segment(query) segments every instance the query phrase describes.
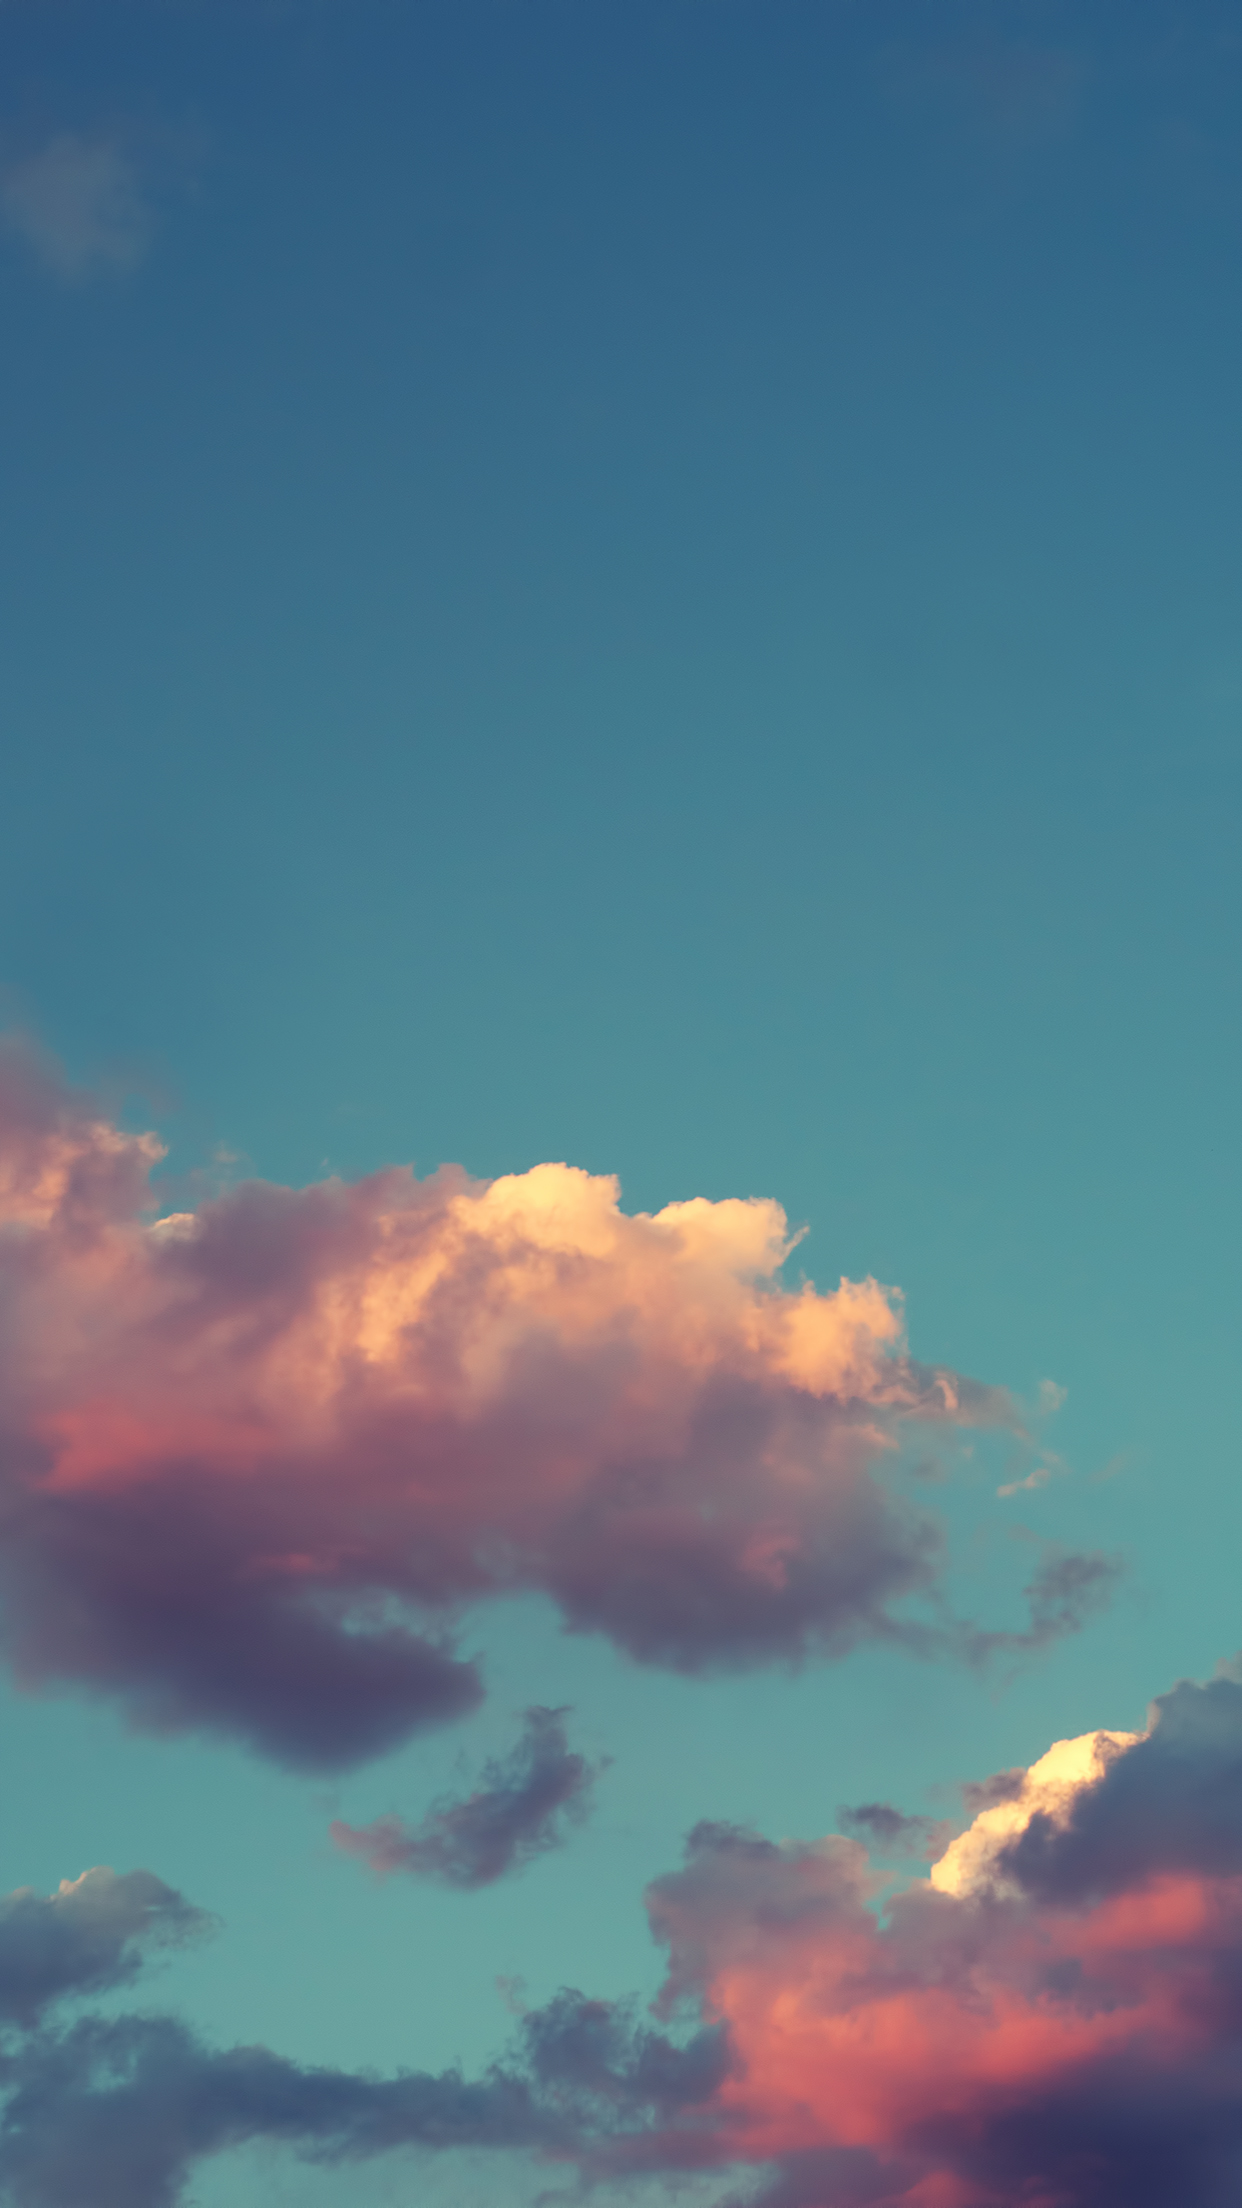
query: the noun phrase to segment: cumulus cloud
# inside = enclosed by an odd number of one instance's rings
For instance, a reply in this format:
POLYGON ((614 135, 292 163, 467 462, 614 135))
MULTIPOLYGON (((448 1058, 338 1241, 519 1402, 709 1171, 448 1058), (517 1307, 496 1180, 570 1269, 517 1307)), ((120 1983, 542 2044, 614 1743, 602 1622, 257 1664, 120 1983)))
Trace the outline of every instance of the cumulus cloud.
POLYGON ((1102 1733, 1092 1736, 1091 1783, 1072 1788, 1062 1800, 1047 1801, 1025 1791, 1018 1805, 1031 1811, 997 1848, 996 1871, 1047 1902, 1092 1900, 1166 1875, 1213 1881, 1242 1877, 1242 1683, 1224 1674, 1204 1685, 1185 1680, 1155 1702, 1143 1735, 1102 1733))
POLYGON ((211 1930, 214 1921, 149 1872, 138 1871, 119 1876, 107 1867, 95 1867, 74 1880, 63 1880, 56 1892, 46 1898, 25 1887, 0 1898, 0 2022, 33 2026, 50 2004, 70 1995, 97 1993, 132 1981, 150 1950, 182 1944, 211 1930))
MULTIPOLYGON (((447 1638, 454 1612, 468 1602, 525 1589, 545 1593, 572 1631, 603 1633, 636 1660, 689 1672, 839 1654, 867 1635, 929 1648, 963 1644, 942 1622, 916 1626, 895 1604, 935 1589, 941 1545, 937 1524, 896 1497, 881 1475, 907 1434, 1013 1420, 1006 1397, 908 1355, 898 1296, 871 1281, 785 1288, 779 1272, 792 1244, 780 1206, 764 1199, 676 1202, 654 1215, 626 1216, 614 1181, 555 1163, 485 1184, 449 1168, 420 1183, 405 1168, 296 1190, 251 1181, 189 1213, 151 1223, 149 1178, 160 1144, 122 1131, 26 1051, 0 1051, 0 1592, 3 1644, 22 1682, 76 1681, 120 1698, 139 1726, 228 1732, 291 1766, 341 1768, 476 1705, 482 1686, 447 1638)), ((968 1653, 1035 1644, 1078 1623, 1100 1566, 1060 1562, 1053 1581, 1036 1574, 1030 1632, 973 1637, 968 1653)))
POLYGON ((152 218, 132 160, 115 137, 60 131, 38 151, 9 166, 0 183, 0 211, 8 228, 20 235, 49 269, 64 280, 74 281, 97 274, 123 272, 136 266, 146 253, 152 232, 152 218))
POLYGON ((1235 2208, 1242 2182, 1242 1684, 1224 1676, 1203 1687, 1183 1683, 1156 1703, 1144 1734, 1101 1731, 1057 1744, 1032 1766, 984 1783, 978 1815, 925 1875, 896 1890, 854 1838, 778 1843, 730 1825, 703 1823, 690 1835, 684 1866, 648 1889, 649 1922, 669 1961, 654 2019, 568 1990, 522 2019, 510 2052, 475 2082, 452 2072, 381 2079, 297 2067, 259 2048, 214 2052, 169 2018, 86 2019, 67 2030, 0 2039, 0 2194, 38 2208, 174 2208, 198 2159, 250 2139, 284 2143, 307 2159, 343 2164, 399 2147, 476 2147, 533 2155, 595 2183, 612 2180, 668 2200, 691 2172, 717 2179, 729 2201, 764 2208, 1235 2208))
POLYGON ((862 1846, 846 1838, 779 1846, 732 1826, 702 1825, 691 1835, 685 1868, 650 1889, 651 1924, 671 1958, 661 2009, 709 2017, 726 2035, 731 2069, 693 2129, 711 2135, 713 2160, 768 2170, 762 2208, 999 2207, 1019 2199, 1054 2208, 1227 2208, 1242 2180, 1242 1686, 1223 1677, 1204 1687, 1184 1683, 1157 1702, 1145 1734, 1102 1731, 1057 1744, 1031 1767, 985 1783, 978 1815, 923 1878, 909 1881, 879 1914, 879 1881, 862 1846))
POLYGON ((359 1829, 337 1820, 330 1829, 337 1846, 364 1859, 381 1876, 400 1870, 456 1888, 471 1889, 490 1884, 564 1842, 567 1825, 581 1822, 589 1812, 592 1789, 605 1764, 594 1764, 569 1748, 564 1721, 567 1711, 536 1706, 527 1711, 520 1740, 505 1759, 490 1759, 483 1768, 481 1785, 464 1798, 442 1798, 415 1827, 391 1815, 359 1829))

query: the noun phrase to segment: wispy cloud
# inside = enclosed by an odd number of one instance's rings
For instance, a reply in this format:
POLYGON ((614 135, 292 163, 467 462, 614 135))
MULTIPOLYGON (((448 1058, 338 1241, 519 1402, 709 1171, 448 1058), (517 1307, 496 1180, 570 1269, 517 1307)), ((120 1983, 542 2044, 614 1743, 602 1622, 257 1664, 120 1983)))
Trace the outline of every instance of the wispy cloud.
POLYGON ((1060 1457, 1045 1451, 1031 1470, 1024 1476, 1002 1484, 995 1490, 999 1498, 1009 1498, 1021 1492, 1037 1491, 1048 1483, 1053 1477, 1064 1473, 1067 1469, 1060 1457))
POLYGON ((1123 1569, 1121 1559, 1098 1552, 1073 1551, 1045 1543, 1040 1559, 1025 1587, 1029 1617, 1028 1627, 1019 1631, 998 1631, 966 1627, 962 1634, 962 1648, 975 1663, 986 1663, 1009 1654, 1020 1656, 1081 1630, 1088 1619, 1106 1604, 1123 1569))
POLYGON ((927 1857, 942 1850, 954 1830, 953 1822, 904 1813, 887 1802, 872 1802, 851 1807, 843 1805, 838 1808, 837 1821, 842 1833, 862 1841, 881 1859, 927 1857))
POLYGON ((480 1785, 465 1797, 440 1799, 416 1826, 390 1815, 359 1829, 337 1820, 330 1829, 337 1847, 363 1858, 380 1876, 401 1871, 452 1887, 470 1889, 492 1883, 563 1843, 568 1825, 581 1822, 589 1812, 592 1789, 605 1766, 568 1749, 564 1709, 533 1707, 526 1712, 521 1738, 506 1758, 489 1760, 483 1767, 480 1785))
POLYGON ((107 1867, 95 1867, 74 1880, 63 1880, 55 1893, 45 1897, 23 1888, 0 1898, 0 2020, 32 2026, 50 2004, 72 1994, 97 1993, 133 1980, 151 1949, 181 1944, 212 1929, 214 1921, 148 1872, 138 1871, 119 1876, 107 1867))
POLYGON ((1091 74, 1090 56, 1081 48, 1045 45, 997 35, 891 42, 881 52, 882 77, 891 97, 908 108, 937 110, 1001 148, 1025 149, 1065 135, 1079 119, 1091 74))
POLYGON ((117 137, 63 131, 54 134, 39 150, 9 165, 0 177, 0 211, 8 228, 26 241, 45 267, 62 280, 73 282, 99 275, 123 273, 135 267, 148 251, 153 229, 153 216, 132 157, 117 137))

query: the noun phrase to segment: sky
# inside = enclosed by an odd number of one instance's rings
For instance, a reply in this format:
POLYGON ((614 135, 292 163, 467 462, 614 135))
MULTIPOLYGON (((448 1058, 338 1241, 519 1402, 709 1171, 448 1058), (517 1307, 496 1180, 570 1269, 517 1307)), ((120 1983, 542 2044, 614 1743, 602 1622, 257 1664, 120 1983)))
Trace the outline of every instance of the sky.
POLYGON ((88 0, 0 4, 0 1853, 0 2201, 4 2208, 518 2208, 583 2198, 626 2208, 1234 2208, 1242 2183, 1242 1495, 1238 1467, 1239 737, 1242 730, 1242 17, 1218 0, 88 0))

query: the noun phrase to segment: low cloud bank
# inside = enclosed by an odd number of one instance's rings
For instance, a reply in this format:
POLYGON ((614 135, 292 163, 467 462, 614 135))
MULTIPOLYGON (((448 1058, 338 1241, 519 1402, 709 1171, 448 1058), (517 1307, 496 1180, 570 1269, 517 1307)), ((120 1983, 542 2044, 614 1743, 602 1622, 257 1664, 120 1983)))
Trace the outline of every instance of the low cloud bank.
POLYGON ((0 2134, 0 2198, 24 2208, 175 2208, 194 2166, 211 2155, 251 2142, 288 2143, 306 2160, 345 2163, 403 2147, 528 2147, 554 2144, 559 2126, 537 2106, 526 2082, 502 2075, 473 2084, 452 2073, 382 2080, 288 2063, 258 2047, 214 2052, 173 2017, 134 2017, 85 2019, 61 2034, 37 2034, 14 2050, 0 2049, 0 2094, 6 2103, 0 2134))
POLYGON ((567 1711, 535 1706, 526 1712, 522 1735, 509 1756, 485 1763, 480 1785, 465 1798, 441 1798, 416 1826, 390 1815, 358 1829, 338 1820, 330 1827, 333 1840, 344 1851, 361 1857, 379 1875, 402 1871, 452 1887, 470 1889, 493 1883, 564 1842, 567 1826, 582 1821, 589 1812, 592 1789, 604 1767, 569 1749, 564 1721, 567 1711))
MULTIPOLYGON (((345 2165, 406 2148, 438 2152, 459 2148, 532 2153, 549 2162, 582 2167, 597 2133, 640 2133, 713 2092, 728 2064, 722 2036, 711 2028, 677 2040, 636 2020, 628 2009, 566 1993, 523 2020, 511 2057, 474 2081, 453 2070, 382 2077, 291 2063, 258 2046, 215 2051, 179 2019, 168 2015, 86 2016, 62 2028, 16 2029, 52 2002, 119 1982, 140 1967, 143 1949, 208 1923, 145 1871, 120 1879, 101 1869, 36 1906, 52 1914, 70 1907, 62 1897, 85 1892, 97 1918, 112 1912, 112 1965, 86 1947, 42 1973, 35 2002, 27 2001, 30 1973, 0 1942, 0 2200, 17 2208, 176 2208, 201 2161, 246 2143, 284 2144, 308 2163, 345 2165), (116 1962, 128 1936, 134 1948, 116 1962)), ((0 1906, 23 1913, 34 1899, 19 1893, 0 1906)))
POLYGON ((902 1599, 935 1592, 942 1545, 937 1523, 890 1493, 880 1475, 908 1434, 1014 1421, 1006 1396, 909 1357, 897 1296, 869 1280, 822 1293, 780 1284, 792 1238, 775 1202, 692 1200, 647 1217, 622 1213, 615 1181, 556 1164, 482 1184, 451 1168, 421 1182, 405 1169, 295 1190, 253 1181, 190 1212, 151 1223, 155 1138, 124 1133, 27 1050, 0 1048, 0 1638, 19 1682, 74 1682, 120 1699, 140 1727, 225 1733, 292 1767, 341 1769, 476 1706, 482 1682, 448 1635, 461 1605, 525 1589, 544 1593, 572 1631, 602 1633, 638 1661, 690 1672, 839 1655, 867 1636, 970 1657, 1037 1645, 1079 1624, 1109 1577, 1101 1559, 1056 1556, 1035 1573, 1028 1630, 1004 1633, 912 1621, 902 1599))
POLYGON ((346 2162, 407 2145, 427 2150, 464 2146, 531 2155, 593 2183, 635 2185, 637 2199, 673 2201, 687 2172, 718 2176, 730 2200, 757 2208, 1184 2208, 1235 2208, 1242 2186, 1242 1683, 1227 1674, 1202 1687, 1183 1682, 1155 1704, 1145 1733, 1094 1732, 971 1791, 979 1812, 930 1869, 880 1902, 888 1882, 850 1838, 779 1844, 729 1825, 701 1824, 690 1837, 684 1868, 656 1881, 646 1896, 652 1931, 668 1952, 668 1977, 653 2020, 570 1991, 524 2017, 510 2055, 473 2083, 453 2072, 382 2080, 299 2068, 257 2048, 215 2054, 173 2019, 125 2018, 0 2038, 0 2197, 39 2208, 174 2208, 198 2159, 247 2140, 281 2141, 309 2160, 346 2162))

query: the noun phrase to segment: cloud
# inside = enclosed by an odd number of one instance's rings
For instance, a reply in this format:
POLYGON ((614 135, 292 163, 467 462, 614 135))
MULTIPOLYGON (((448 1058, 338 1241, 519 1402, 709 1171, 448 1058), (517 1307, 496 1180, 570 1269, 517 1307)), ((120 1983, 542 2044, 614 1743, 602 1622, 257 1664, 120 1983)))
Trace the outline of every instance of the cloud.
POLYGON ((1048 1483, 1056 1472, 1064 1470, 1061 1460, 1045 1455, 1026 1476, 998 1486, 997 1495, 1004 1499, 1024 1491, 1037 1491, 1048 1483))
POLYGON ((952 1822, 903 1813, 889 1803, 875 1802, 852 1807, 840 1806, 836 1814, 841 1832, 862 1841, 883 1858, 927 1855, 942 1847, 953 1831, 952 1822))
POLYGON ((8 227, 23 238, 52 273, 67 281, 130 270, 146 255, 152 231, 152 218, 131 159, 115 137, 61 131, 54 135, 39 151, 9 166, 0 183, 0 210, 8 227))
POLYGON ((69 1995, 97 1993, 132 1981, 150 1949, 182 1944, 211 1929, 214 1921, 146 1870, 119 1876, 104 1866, 62 1882, 55 1893, 46 1898, 25 1887, 0 1898, 0 2023, 35 2024, 50 2004, 69 1995))
POLYGON ((585 2167, 601 2137, 654 2138, 659 2125, 712 2095, 729 2069, 722 2033, 710 2026, 679 2042, 637 2020, 628 2005, 593 2001, 567 1991, 523 2020, 509 2058, 472 2082, 456 2071, 399 2074, 390 2078, 296 2065, 256 2046, 214 2051, 178 2019, 156 2015, 84 2018, 66 2030, 0 2035, 0 2198, 27 2208, 175 2208, 196 2165, 210 2156, 250 2142, 285 2145, 305 2160, 328 2165, 355 2163, 399 2149, 518 2151, 585 2167))
POLYGON ((909 1357, 897 1296, 872 1280, 788 1289, 778 1275, 791 1244, 781 1207, 767 1200, 686 1201, 647 1216, 622 1213, 615 1181, 554 1163, 486 1184, 449 1168, 420 1183, 404 1168, 295 1190, 251 1180, 187 1213, 152 1222, 149 1177, 162 1152, 153 1136, 125 1134, 28 1051, 0 1050, 0 1598, 3 1646, 21 1683, 77 1682, 120 1699, 138 1726, 226 1733, 293 1767, 342 1768, 477 1705, 482 1684, 448 1637, 463 1604, 527 1589, 548 1596, 571 1631, 602 1633, 634 1659, 688 1673, 839 1655, 867 1636, 972 1655, 1035 1646, 1080 1622, 1106 1567, 1064 1557, 1035 1575, 1028 1632, 970 1635, 895 1607, 936 1590, 942 1534, 882 1479, 906 1436, 1014 1420, 1005 1395, 909 1357))
POLYGON ((1211 1880, 1242 1879, 1242 1683, 1221 1675, 1204 1686, 1184 1680, 1153 1704, 1147 1731, 1140 1736, 1097 1734, 1091 1784, 1074 1788, 1063 1803, 1021 1798, 1031 1811, 997 1851, 997 1872, 1048 1902, 1091 1900, 1126 1891, 1164 1874, 1211 1880))
POLYGON ((1019 1655, 1039 1649, 1082 1629, 1087 1620, 1106 1603, 1122 1569, 1119 1559, 1092 1552, 1067 1551, 1055 1544, 1047 1544, 1040 1561, 1025 1588, 1030 1621, 1025 1631, 966 1630, 961 1639, 965 1651, 975 1663, 985 1663, 1007 1652, 1019 1655))
POLYGON ((498 2074, 474 2084, 451 2072, 438 2076, 408 2074, 385 2080, 326 2069, 304 2069, 256 2047, 213 2052, 175 2018, 130 2016, 112 2020, 88 2017, 63 2034, 40 2034, 12 2049, 0 2049, 0 2197, 29 2208, 174 2208, 192 2167, 207 2156, 256 2140, 289 2144, 308 2159, 329 2163, 356 2161, 401 2146, 531 2146, 553 2142, 566 2126, 537 2105, 525 2079, 498 2074))
POLYGON ((1083 1797, 1095 1792, 1116 1755, 1137 1745, 1139 1735, 1103 1730, 1056 1743, 1029 1768, 1003 1773, 963 1792, 974 1801, 975 1815, 969 1828, 952 1841, 930 1874, 936 1890, 956 1894, 1020 1892, 1025 1884, 1017 1862, 1030 1830, 1061 1832, 1083 1797))
POLYGON ((585 1819, 595 1781, 605 1767, 569 1750, 564 1721, 567 1711, 534 1706, 526 1712, 522 1736, 506 1758, 485 1763, 480 1786, 464 1799, 439 1799, 416 1827, 390 1815, 360 1829, 337 1820, 330 1831, 338 1847, 360 1856, 381 1876, 399 1870, 465 1890, 490 1884, 564 1842, 566 1824, 585 1819))
POLYGON ((984 1810, 1013 1799, 1024 1791, 1028 1775, 1023 1767, 1012 1767, 1004 1771, 991 1775, 982 1781, 968 1781, 963 1783, 960 1790, 964 1804, 973 1819, 984 1810))
POLYGON ((717 2165, 768 2173, 762 2208, 933 2208, 995 2208, 1018 2199, 1051 2208, 1228 2208, 1242 2179, 1242 1686, 1225 1676, 1202 1688, 1185 1682, 1157 1702, 1144 1735, 1103 1731, 1057 1744, 1030 1768, 985 1783, 979 1814, 923 1879, 910 1880, 879 1915, 880 1878, 853 1839, 777 1845, 733 1826, 702 1825, 690 1836, 685 1869, 654 1884, 648 1898, 653 1929, 670 1953, 661 2013, 711 2019, 726 2035, 731 2067, 693 2126, 717 2165))
POLYGON ((633 2185, 636 2198, 675 2199, 688 2174, 715 2178, 728 2202, 759 2208, 1011 2208, 1234 2208, 1242 2182, 1242 1687, 1227 1674, 1202 1687, 1183 1682, 1156 1703, 1144 1734, 1101 1731, 1057 1744, 1034 1764, 983 1783, 979 1814, 924 1876, 892 1884, 851 1837, 778 1844, 734 1825, 702 1823, 690 1834, 683 1867, 648 1888, 648 1919, 669 1963, 654 2018, 568 1990, 522 2018, 509 2053, 474 2082, 455 2072, 381 2079, 299 2067, 258 2048, 213 2052, 171 2018, 85 2019, 67 2030, 0 2039, 0 2196, 40 2208, 173 2208, 199 2159, 251 2139, 284 2144, 308 2160, 342 2164, 396 2149, 473 2147, 533 2156, 593 2183, 633 2185))
POLYGON ((1088 57, 1081 51, 985 35, 919 45, 911 42, 890 42, 882 54, 882 77, 891 98, 907 109, 937 111, 1002 149, 1022 151, 1065 136, 1079 120, 1091 74, 1088 57))

